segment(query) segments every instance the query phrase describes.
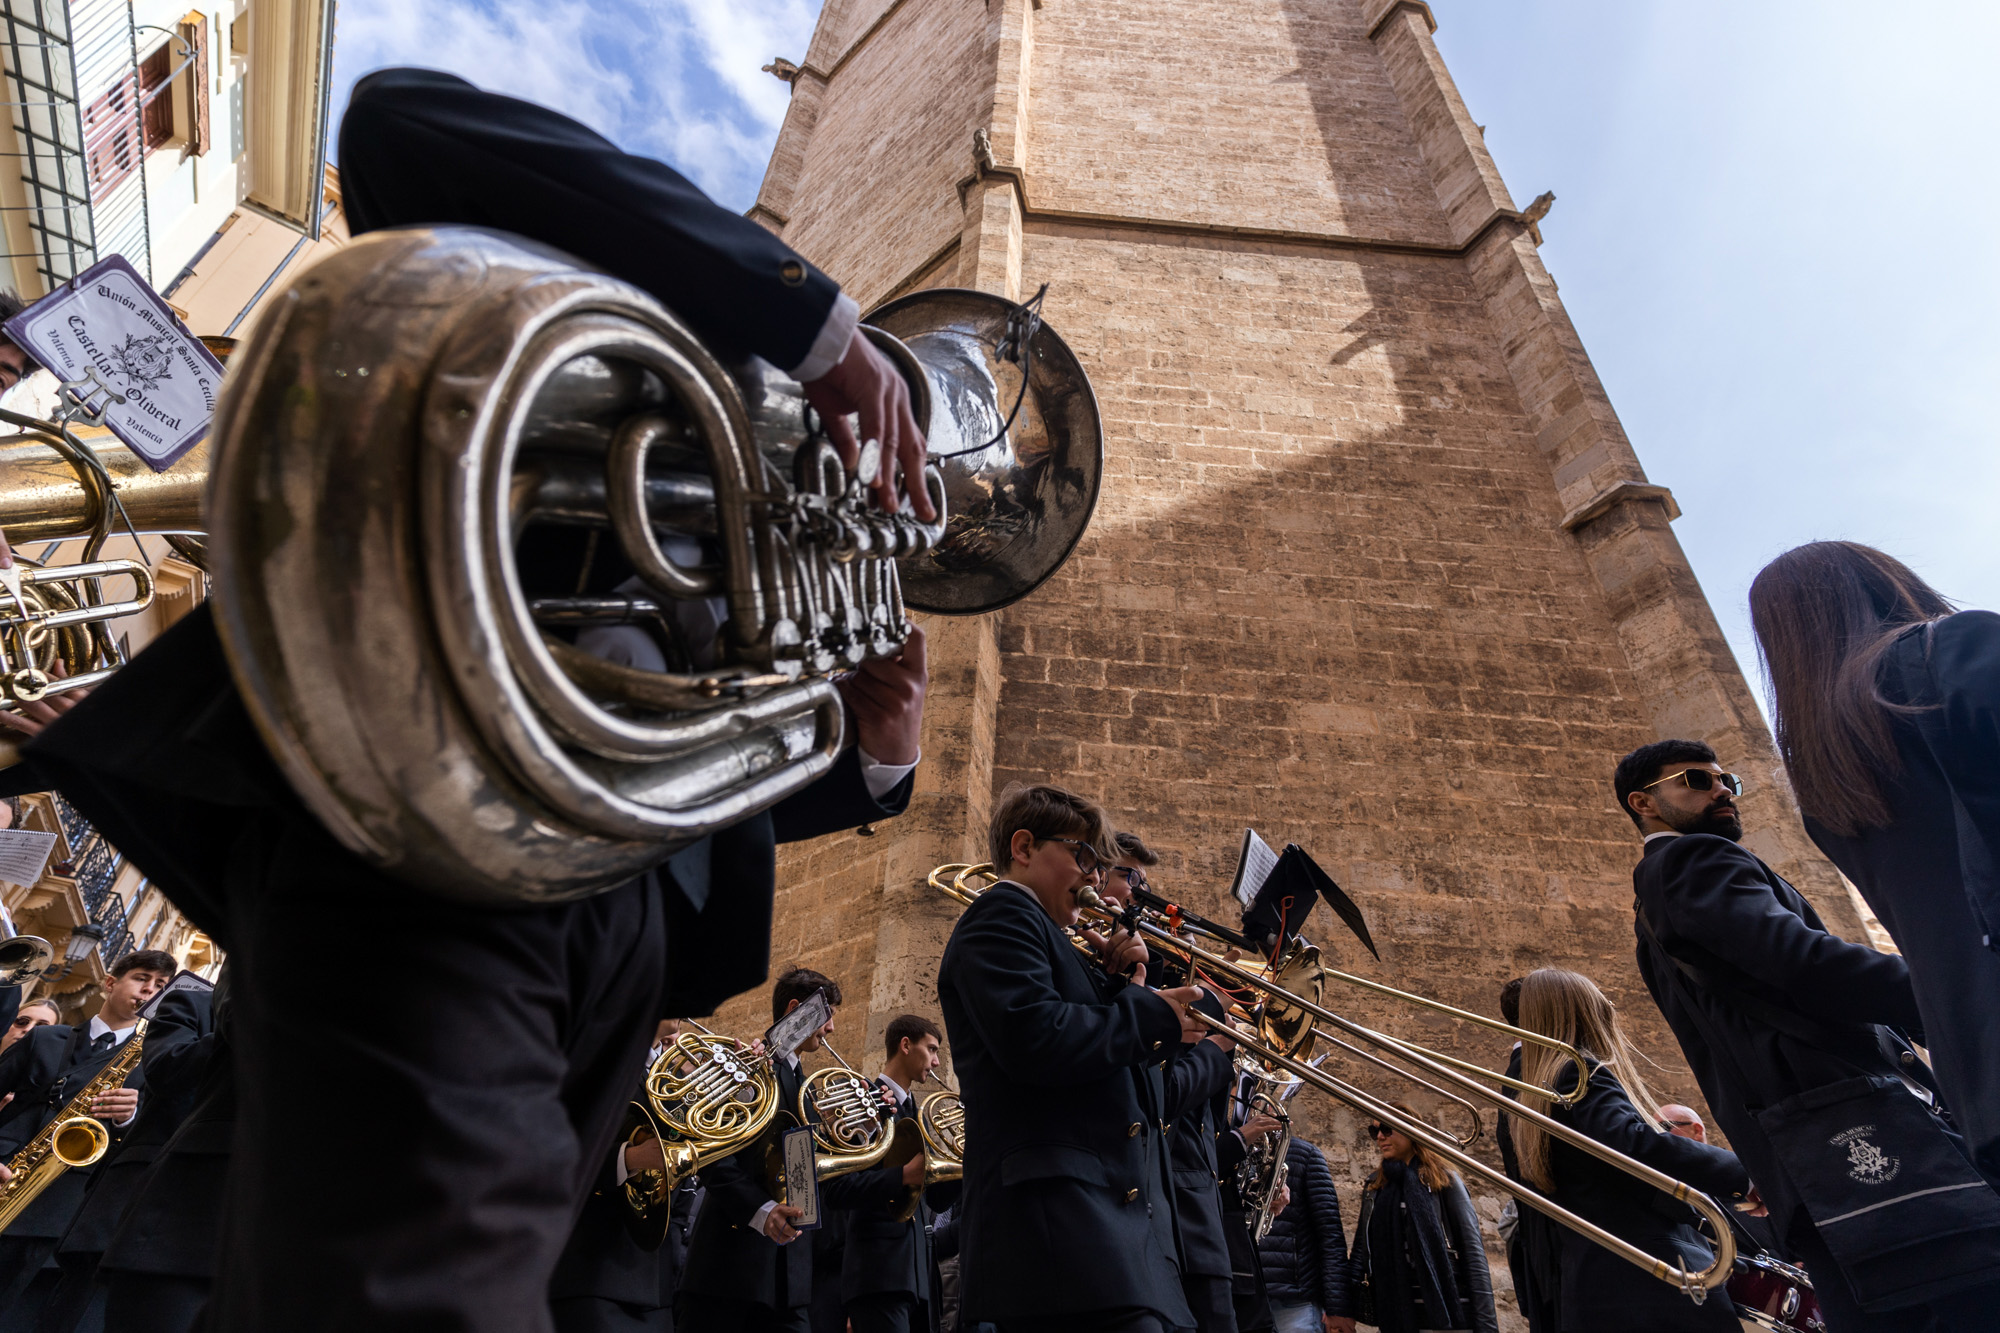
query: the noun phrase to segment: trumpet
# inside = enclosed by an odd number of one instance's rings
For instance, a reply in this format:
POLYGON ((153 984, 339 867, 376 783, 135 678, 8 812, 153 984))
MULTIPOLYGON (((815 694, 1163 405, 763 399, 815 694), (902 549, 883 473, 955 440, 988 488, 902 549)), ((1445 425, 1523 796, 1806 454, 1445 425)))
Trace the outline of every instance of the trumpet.
MULTIPOLYGON (((1118 913, 1088 886, 1078 895, 1088 914, 1126 929, 1183 961, 1192 976, 1198 971, 1263 997, 1256 1010, 1301 1011, 1312 1019, 1307 1035, 1328 1028, 1379 1048, 1430 1076, 1518 1117, 1692 1208, 1718 1236, 1710 1265, 1694 1272, 1668 1263, 1510 1179, 1469 1154, 1448 1135, 1358 1087, 1301 1060, 1311 1036, 1295 1037, 1290 1050, 1283 1039, 1272 1040, 1272 1025, 1260 1012, 1251 1032, 1196 1011, 1194 1017, 1267 1065, 1392 1127, 1471 1178, 1477 1178, 1678 1289, 1698 1304, 1732 1275, 1736 1249, 1726 1212, 1705 1194, 1474 1081, 1470 1074, 1558 1101, 1574 1102, 1586 1091, 1588 1079, 1580 1079, 1576 1094, 1569 1098, 1370 1029, 1326 1007, 1320 1000, 1280 986, 1259 971, 1204 949, 1151 918, 1162 917, 1169 926, 1184 925, 1179 913, 1132 907, 1118 913)), ((1342 980, 1566 1052, 1581 1072, 1590 1068, 1578 1051, 1552 1039, 1378 983, 1325 969, 1321 976, 1342 980)), ((992 866, 955 864, 934 869, 929 882, 962 903, 970 903, 982 890, 967 883, 975 877, 998 878, 992 866)), ((1406 1078, 1405 1071, 1383 1063, 1383 1067, 1406 1078)))

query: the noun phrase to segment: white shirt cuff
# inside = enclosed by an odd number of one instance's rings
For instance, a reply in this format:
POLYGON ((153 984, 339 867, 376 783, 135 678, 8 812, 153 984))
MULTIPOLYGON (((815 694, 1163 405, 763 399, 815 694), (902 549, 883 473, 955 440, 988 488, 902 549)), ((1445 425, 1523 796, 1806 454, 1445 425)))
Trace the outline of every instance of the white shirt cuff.
POLYGON ((858 750, 863 780, 871 798, 879 800, 903 781, 914 769, 921 760, 921 751, 917 760, 905 765, 889 765, 876 760, 864 750, 858 750))
POLYGON ((856 302, 844 292, 839 294, 805 360, 787 372, 796 382, 807 383, 819 379, 830 371, 845 355, 857 329, 860 312, 856 302))
MULTIPOLYGON (((773 1210, 777 1205, 777 1201, 773 1200, 764 1204, 754 1213, 749 1225, 751 1230, 761 1235, 765 1234, 765 1225, 773 1210)), ((776 1242, 781 1244, 789 1242, 776 1242)))

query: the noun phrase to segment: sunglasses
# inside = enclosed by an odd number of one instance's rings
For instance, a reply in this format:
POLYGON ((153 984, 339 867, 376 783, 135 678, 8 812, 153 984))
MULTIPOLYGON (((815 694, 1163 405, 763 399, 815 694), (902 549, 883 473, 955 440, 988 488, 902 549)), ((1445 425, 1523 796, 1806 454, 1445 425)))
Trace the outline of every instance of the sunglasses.
POLYGON ((1377 1122, 1372 1122, 1367 1127, 1368 1134, 1373 1138, 1381 1138, 1391 1136, 1400 1132, 1393 1127, 1377 1122))
POLYGON ((1664 777, 1639 789, 1646 790, 1665 783, 1678 780, 1691 790, 1703 792, 1713 790, 1718 783, 1731 794, 1740 796, 1745 788, 1740 776, 1730 773, 1715 773, 1705 769, 1691 768, 1664 777))
POLYGON ((1701 1127, 1698 1122, 1683 1120, 1666 1119, 1659 1122, 1661 1129, 1668 1132, 1675 1128, 1681 1128, 1688 1129, 1701 1127))

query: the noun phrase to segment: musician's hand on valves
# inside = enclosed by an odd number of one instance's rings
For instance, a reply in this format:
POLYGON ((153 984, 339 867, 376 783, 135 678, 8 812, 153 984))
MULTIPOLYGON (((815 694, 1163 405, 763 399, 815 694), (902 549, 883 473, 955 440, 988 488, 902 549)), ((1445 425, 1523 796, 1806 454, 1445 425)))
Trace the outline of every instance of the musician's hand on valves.
POLYGON ((873 486, 877 507, 891 513, 901 508, 896 483, 899 472, 917 518, 929 523, 938 517, 923 481, 927 444, 913 416, 907 383, 886 356, 857 327, 843 357, 825 375, 802 386, 805 397, 819 415, 834 446, 849 469, 857 467, 861 441, 875 440, 881 443, 881 461, 873 486), (851 413, 859 415, 859 441, 845 417, 851 413))
POLYGON ((802 1210, 794 1206, 780 1203, 772 1207, 764 1222, 764 1234, 777 1244, 785 1244, 795 1239, 801 1234, 792 1224, 803 1216, 802 1210))
POLYGON ((1248 1117, 1237 1131, 1247 1145, 1255 1145, 1261 1143, 1279 1129, 1279 1123, 1274 1117, 1263 1114, 1255 1114, 1248 1117))
POLYGON ((136 1114, 139 1103, 139 1091, 127 1088, 114 1088, 96 1097, 91 1103, 91 1115, 112 1125, 121 1125, 128 1121, 136 1114))
POLYGON ((927 674, 926 637, 922 628, 913 624, 898 656, 891 658, 871 658, 837 685, 854 720, 857 742, 868 757, 883 765, 914 764, 919 757, 927 674))
POLYGON ((905 1186, 921 1188, 924 1182, 926 1166, 925 1155, 920 1152, 908 1160, 902 1168, 902 1182, 905 1186))

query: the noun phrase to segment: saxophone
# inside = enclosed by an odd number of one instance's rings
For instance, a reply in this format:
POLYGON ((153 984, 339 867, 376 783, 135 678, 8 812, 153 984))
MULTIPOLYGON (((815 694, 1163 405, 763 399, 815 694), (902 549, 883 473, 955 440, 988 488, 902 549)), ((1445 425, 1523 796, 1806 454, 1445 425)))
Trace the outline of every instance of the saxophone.
POLYGON ((88 1112, 93 1100, 123 1083, 139 1060, 144 1033, 136 1033, 116 1054, 7 1164, 13 1178, 0 1185, 0 1232, 4 1232, 67 1169, 92 1165, 104 1156, 110 1145, 110 1131, 88 1112))

